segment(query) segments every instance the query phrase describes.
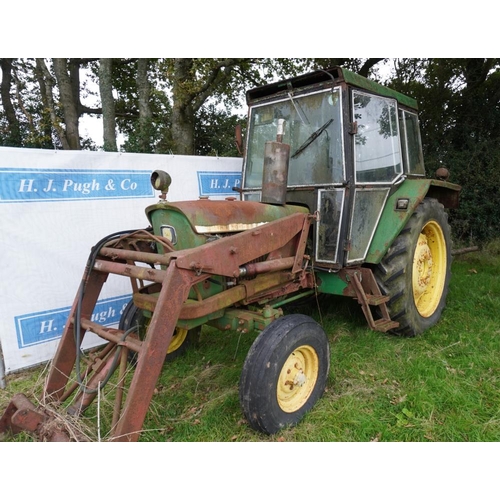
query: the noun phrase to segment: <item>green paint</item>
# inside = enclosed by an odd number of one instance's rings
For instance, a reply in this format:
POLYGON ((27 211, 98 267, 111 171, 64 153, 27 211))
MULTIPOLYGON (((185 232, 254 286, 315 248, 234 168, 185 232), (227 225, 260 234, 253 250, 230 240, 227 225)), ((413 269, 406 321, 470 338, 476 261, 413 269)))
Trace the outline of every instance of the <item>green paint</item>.
MULTIPOLYGON (((183 250, 197 247, 207 242, 207 236, 196 234, 188 219, 182 212, 172 209, 167 209, 165 205, 158 205, 162 208, 149 212, 150 220, 156 235, 162 235, 161 226, 166 225, 172 226, 175 229, 177 240, 174 246, 175 250, 183 250)), ((197 300, 198 297, 207 298, 221 292, 224 288, 219 278, 215 277, 213 279, 200 283, 191 289, 189 293, 189 299, 197 300)), ((182 326, 188 329, 199 324, 189 322, 182 326)), ((158 253, 164 253, 163 246, 157 243, 158 253)))
POLYGON ((430 196, 435 198, 446 206, 446 199, 450 194, 457 195, 460 190, 460 186, 448 182, 422 178, 420 179, 406 179, 393 194, 388 199, 370 246, 365 262, 375 264, 379 263, 393 242, 402 230, 420 202, 428 195, 430 189, 432 189, 430 196), (399 198, 405 198, 409 199, 409 205, 407 210, 396 210, 396 203, 399 198))
POLYGON ((371 243, 366 260, 367 263, 379 263, 385 253, 404 227, 418 205, 424 198, 429 188, 431 181, 427 179, 412 179, 410 180, 405 180, 393 194, 389 197, 379 222, 374 236, 371 243), (399 198, 404 198, 409 199, 408 210, 396 210, 396 203, 399 198))
POLYGON ((224 331, 228 330, 243 333, 247 333, 256 330, 261 331, 279 317, 283 315, 282 311, 268 306, 261 309, 248 310, 237 308, 229 308, 224 311, 224 315, 217 319, 209 322, 210 325, 220 330, 224 331))
POLYGON ((338 273, 331 273, 324 271, 316 271, 316 280, 318 284, 318 291, 322 293, 332 294, 337 295, 343 295, 344 290, 347 286, 347 283, 339 277, 338 273))
POLYGON ((187 319, 185 320, 179 319, 177 323, 177 327, 182 328, 189 330, 195 328, 195 327, 204 325, 216 320, 224 316, 225 311, 226 310, 222 309, 201 317, 193 319, 187 319))
MULTIPOLYGON (((309 213, 307 208, 293 205, 279 206, 250 201, 197 200, 196 200, 195 201, 167 203, 161 202, 146 208, 146 214, 156 230, 152 220, 159 217, 168 218, 173 218, 176 213, 181 215, 191 224, 191 231, 196 232, 196 227, 228 226, 238 224, 246 225, 273 221, 297 213, 309 213), (158 212, 164 215, 159 216, 158 212)), ((216 232, 237 232, 237 230, 222 229, 216 232)), ((170 223, 166 224, 175 225, 170 223)))
MULTIPOLYGON (((162 235, 161 226, 167 225, 175 228, 177 240, 175 247, 176 250, 182 250, 197 247, 207 242, 207 237, 196 233, 189 220, 182 212, 177 210, 171 205, 157 205, 158 209, 153 210, 148 213, 155 235, 162 235)), ((163 248, 158 244, 159 252, 163 254, 163 248)))
POLYGON ((382 96, 394 98, 401 104, 416 110, 418 109, 418 104, 416 100, 401 93, 391 89, 351 71, 342 68, 342 73, 346 82, 350 84, 378 94, 382 96))
MULTIPOLYGON (((162 226, 169 226, 175 229, 176 240, 174 250, 184 250, 198 247, 207 243, 214 236, 207 234, 197 234, 195 227, 199 226, 236 223, 247 224, 268 222, 288 216, 295 213, 309 213, 307 208, 290 205, 286 206, 275 206, 252 202, 220 201, 216 200, 208 202, 200 200, 201 201, 171 203, 165 202, 160 202, 146 208, 146 213, 156 235, 162 235, 162 226), (234 210, 227 209, 232 206, 234 210)), ((210 279, 196 285, 189 291, 189 299, 196 300, 200 297, 205 299, 223 291, 225 287, 220 277, 214 276, 210 279)), ((203 319, 185 322, 180 321, 178 325, 189 329, 204 323, 211 319, 218 318, 223 314, 218 312, 203 319)), ((162 245, 157 243, 158 253, 165 253, 162 245)))

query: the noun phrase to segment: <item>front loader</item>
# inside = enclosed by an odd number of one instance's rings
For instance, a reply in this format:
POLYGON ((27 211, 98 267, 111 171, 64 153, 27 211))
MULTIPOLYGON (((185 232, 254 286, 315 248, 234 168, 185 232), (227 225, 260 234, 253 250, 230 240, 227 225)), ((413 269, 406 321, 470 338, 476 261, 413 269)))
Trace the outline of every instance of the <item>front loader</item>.
POLYGON ((171 175, 161 171, 152 172, 151 185, 161 193, 158 202, 147 208, 148 228, 114 233, 93 246, 74 303, 45 384, 42 405, 36 406, 21 394, 14 397, 0 420, 0 432, 28 430, 42 440, 80 440, 86 437, 69 431, 58 416, 79 419, 113 377, 114 408, 109 437, 111 441, 138 441, 164 361, 181 354, 198 335, 203 325, 237 333, 259 332, 244 361, 239 385, 241 408, 251 428, 269 434, 297 424, 321 396, 326 386, 330 357, 327 335, 318 323, 304 314, 283 314, 283 306, 293 307, 294 301, 319 294, 348 296, 359 302, 370 329, 405 336, 416 336, 437 323, 444 307, 450 279, 451 239, 445 208, 457 207, 460 188, 446 180, 447 172, 440 172, 441 179, 426 179, 415 100, 340 68, 332 67, 248 91, 249 116, 241 187, 227 200, 166 201, 171 175), (123 276, 131 282, 132 299, 122 314, 118 328, 106 328, 90 320, 102 288, 109 274, 123 276), (105 341, 104 347, 83 353, 80 346, 86 332, 93 332, 105 341))

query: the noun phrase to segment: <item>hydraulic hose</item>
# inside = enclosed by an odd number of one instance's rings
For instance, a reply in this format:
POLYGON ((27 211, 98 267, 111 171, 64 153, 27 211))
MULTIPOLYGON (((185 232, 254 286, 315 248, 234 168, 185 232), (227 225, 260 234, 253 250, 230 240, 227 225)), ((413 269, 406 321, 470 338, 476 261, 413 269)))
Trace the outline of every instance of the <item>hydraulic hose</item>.
MULTIPOLYGON (((88 278, 94 266, 98 254, 105 244, 119 237, 139 231, 145 231, 136 229, 134 230, 120 231, 109 235, 100 240, 91 250, 78 292, 78 300, 75 313, 74 326, 76 350, 75 369, 77 382, 83 393, 90 394, 96 393, 97 389, 87 388, 83 382, 80 371, 81 350, 80 346, 81 342, 81 308, 88 278)), ((122 346, 118 346, 112 365, 112 367, 100 387, 104 387, 111 377, 118 362, 122 346)), ((122 341, 137 327, 133 327, 125 332, 121 339, 122 341)), ((144 230, 152 233, 152 228, 149 228, 144 230)))

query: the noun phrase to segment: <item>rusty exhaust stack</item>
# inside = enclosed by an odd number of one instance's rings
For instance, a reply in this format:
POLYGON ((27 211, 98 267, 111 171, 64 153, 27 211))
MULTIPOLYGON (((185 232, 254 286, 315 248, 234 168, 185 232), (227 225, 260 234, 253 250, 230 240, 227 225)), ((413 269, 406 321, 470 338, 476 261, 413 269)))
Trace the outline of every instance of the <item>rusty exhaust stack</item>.
POLYGON ((270 204, 281 205, 286 205, 286 198, 288 171, 290 150, 290 145, 283 143, 285 120, 279 118, 276 141, 267 141, 265 144, 262 189, 261 202, 270 204))

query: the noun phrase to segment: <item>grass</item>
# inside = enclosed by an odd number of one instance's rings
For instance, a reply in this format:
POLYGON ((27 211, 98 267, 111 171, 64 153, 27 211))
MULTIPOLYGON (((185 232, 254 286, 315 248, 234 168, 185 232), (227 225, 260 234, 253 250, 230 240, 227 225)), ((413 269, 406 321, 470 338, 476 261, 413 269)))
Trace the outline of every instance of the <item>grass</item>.
MULTIPOLYGON (((299 425, 272 436, 265 436, 250 429, 241 412, 238 393, 239 376, 246 354, 256 335, 223 332, 204 327, 199 345, 180 358, 166 364, 158 381, 155 395, 144 425, 141 441, 210 442, 453 442, 494 442, 500 439, 500 291, 500 242, 495 242, 482 251, 457 257, 452 268, 453 273, 447 307, 438 325, 416 338, 400 338, 369 330, 356 301, 333 296, 323 298, 319 309, 300 309, 322 323, 329 337, 331 352, 331 369, 325 394, 299 425)), ((0 410, 4 409, 9 399, 17 392, 40 393, 43 379, 40 368, 8 376, 8 388, 0 393, 0 410)), ((22 434, 15 437, 5 436, 6 440, 29 441, 32 437, 22 434)))

